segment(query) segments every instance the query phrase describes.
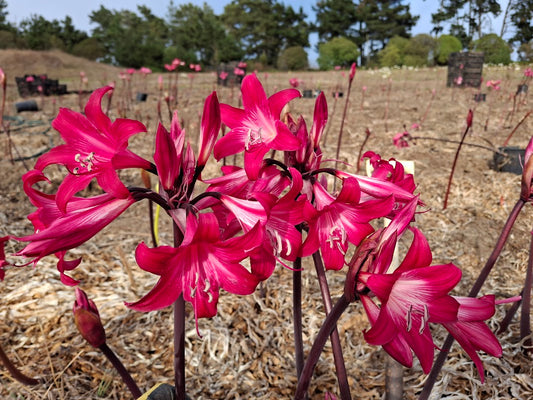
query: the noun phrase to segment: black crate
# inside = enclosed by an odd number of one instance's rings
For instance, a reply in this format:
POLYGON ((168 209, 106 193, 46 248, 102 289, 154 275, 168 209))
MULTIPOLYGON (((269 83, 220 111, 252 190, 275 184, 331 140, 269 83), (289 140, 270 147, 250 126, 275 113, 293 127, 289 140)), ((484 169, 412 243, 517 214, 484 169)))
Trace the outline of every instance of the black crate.
POLYGON ((26 75, 23 77, 17 77, 15 78, 19 94, 22 98, 33 96, 40 96, 39 85, 42 89, 42 94, 47 96, 54 95, 60 95, 67 94, 67 85, 60 85, 58 80, 48 79, 47 75, 26 75))
POLYGON ((484 53, 474 52, 456 52, 449 55, 448 66, 447 87, 474 87, 478 88, 481 87, 484 57, 484 53))

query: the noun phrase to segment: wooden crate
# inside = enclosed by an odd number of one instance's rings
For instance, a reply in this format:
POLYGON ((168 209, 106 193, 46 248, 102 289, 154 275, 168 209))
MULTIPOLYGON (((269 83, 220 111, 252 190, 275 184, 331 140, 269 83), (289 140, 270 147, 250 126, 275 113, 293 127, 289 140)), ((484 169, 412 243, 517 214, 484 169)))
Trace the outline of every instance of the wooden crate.
POLYGON ((22 98, 33 96, 40 96, 39 85, 42 89, 42 94, 47 96, 52 95, 60 95, 67 94, 67 85, 60 85, 58 80, 49 79, 46 75, 26 75, 23 77, 17 77, 15 78, 19 94, 22 98), (29 76, 32 79, 28 80, 29 76))
POLYGON ((482 77, 484 57, 484 53, 474 52, 456 52, 450 54, 448 62, 448 68, 447 87, 480 87, 482 81, 482 77))

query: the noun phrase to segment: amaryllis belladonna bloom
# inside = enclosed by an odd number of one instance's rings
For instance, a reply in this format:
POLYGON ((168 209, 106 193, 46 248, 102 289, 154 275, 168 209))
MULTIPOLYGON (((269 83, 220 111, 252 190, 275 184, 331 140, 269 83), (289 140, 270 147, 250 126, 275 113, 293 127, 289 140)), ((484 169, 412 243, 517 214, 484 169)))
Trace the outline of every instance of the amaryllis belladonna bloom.
POLYGON ((393 205, 393 197, 377 200, 370 200, 360 204, 361 190, 356 179, 348 178, 343 181, 343 187, 336 198, 330 194, 318 182, 313 185, 315 198, 314 203, 316 209, 315 214, 309 223, 309 233, 301 249, 302 256, 307 256, 312 254, 320 248, 326 269, 340 270, 345 263, 344 257, 348 248, 348 244, 358 245, 362 239, 374 231, 369 222, 374 219, 387 215, 391 210, 393 205))
POLYGON ((38 209, 28 217, 35 227, 35 233, 14 239, 21 241, 30 242, 16 255, 34 258, 33 263, 48 255, 56 254, 60 260, 58 267, 63 283, 72 285, 78 283, 63 274, 64 270, 70 270, 79 264, 78 260, 68 262, 64 260, 65 251, 76 247, 89 240, 115 219, 135 201, 131 195, 124 198, 116 198, 107 193, 89 198, 73 197, 66 204, 66 210, 61 210, 57 205, 57 195, 49 195, 35 189, 33 185, 38 182, 48 180, 39 170, 31 170, 23 176, 24 189, 30 200, 38 209))
POLYGON ((146 132, 145 126, 138 121, 126 119, 116 119, 113 123, 101 109, 101 102, 104 95, 112 87, 104 87, 94 91, 90 97, 85 108, 85 116, 66 108, 61 108, 58 115, 51 125, 58 130, 66 144, 59 145, 40 157, 35 165, 35 169, 42 170, 52 164, 61 164, 67 167, 69 173, 60 184, 57 194, 58 207, 65 212, 67 203, 73 195, 87 186, 92 179, 96 178, 102 189, 115 197, 124 199, 129 196, 129 192, 120 180, 116 171, 125 168, 136 168, 151 169, 151 163, 127 149, 129 138, 137 133, 146 132))
POLYGON ((187 227, 183 243, 178 247, 162 246, 150 249, 143 242, 136 248, 136 261, 142 269, 160 277, 153 289, 139 301, 127 304, 130 308, 141 311, 150 311, 170 306, 182 293, 185 300, 193 305, 196 318, 211 317, 216 314, 220 287, 231 293, 243 295, 252 294, 260 280, 240 264, 263 240, 263 230, 259 223, 244 235, 221 241, 219 225, 213 213, 203 213, 196 215, 190 213, 187 217, 187 227))
POLYGON ((291 100, 300 96, 300 92, 295 89, 282 90, 267 98, 264 89, 255 74, 250 74, 243 79, 241 90, 244 109, 239 109, 226 104, 220 104, 222 122, 232 130, 216 142, 214 149, 214 155, 218 159, 244 151, 244 164, 247 175, 252 180, 257 179, 265 154, 272 149, 279 150, 296 150, 300 145, 300 141, 291 133, 286 125, 279 119, 283 107, 291 100))

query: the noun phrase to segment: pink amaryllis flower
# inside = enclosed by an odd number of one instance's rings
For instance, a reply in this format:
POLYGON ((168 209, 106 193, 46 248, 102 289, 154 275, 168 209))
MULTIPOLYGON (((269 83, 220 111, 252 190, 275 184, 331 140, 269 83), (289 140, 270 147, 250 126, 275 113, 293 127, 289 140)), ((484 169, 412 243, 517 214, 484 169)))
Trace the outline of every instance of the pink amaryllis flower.
POLYGON ((457 316, 457 321, 444 323, 443 326, 447 329, 463 348, 474 362, 479 373, 480 379, 483 384, 484 381, 484 371, 482 362, 476 351, 483 351, 493 356, 498 357, 502 357, 502 348, 494 334, 484 322, 495 314, 495 299, 494 295, 487 295, 480 298, 458 297, 454 297, 459 304, 459 308, 457 316))
POLYGON ((136 168, 151 169, 151 163, 127 149, 129 138, 137 133, 146 132, 145 126, 138 121, 126 119, 117 119, 113 123, 101 109, 101 102, 105 93, 113 88, 104 87, 94 91, 85 108, 85 116, 66 108, 61 108, 57 117, 51 124, 59 132, 66 143, 55 147, 38 159, 35 168, 40 171, 52 164, 60 164, 66 166, 70 173, 64 179, 58 189, 57 195, 58 207, 64 211, 67 203, 74 194, 86 187, 93 178, 97 180, 102 189, 115 197, 124 199, 128 198, 129 193, 118 177, 116 170, 127 168, 136 168))
POLYGON ((48 180, 39 170, 32 170, 24 175, 24 189, 30 200, 38 209, 28 217, 35 227, 35 233, 23 237, 13 238, 19 241, 29 242, 23 249, 15 254, 19 256, 33 257, 32 262, 36 263, 40 259, 48 255, 55 254, 59 259, 58 268, 63 282, 70 285, 77 284, 74 280, 64 275, 64 270, 70 270, 79 264, 79 260, 69 261, 64 260, 65 251, 72 249, 89 240, 126 210, 135 200, 131 195, 124 198, 116 198, 107 193, 89 198, 72 197, 66 205, 65 210, 61 210, 57 205, 57 195, 49 195, 35 189, 32 185, 39 182, 48 180))
POLYGON ((374 219, 387 215, 391 210, 394 202, 392 195, 385 199, 371 200, 361 203, 361 190, 356 179, 348 178, 343 180, 343 187, 336 198, 327 192, 322 185, 315 183, 313 189, 315 199, 314 204, 316 209, 315 214, 309 222, 309 231, 306 239, 302 246, 301 255, 306 256, 311 255, 320 248, 326 269, 339 270, 345 265, 344 257, 348 248, 348 242, 358 246, 362 239, 374 231, 369 222, 374 219))
POLYGON ((170 306, 182 293, 185 300, 193 305, 196 319, 216 315, 220 287, 231 293, 242 295, 252 294, 260 280, 240 264, 263 240, 263 229, 259 224, 244 235, 221 241, 219 226, 215 215, 211 213, 200 214, 196 216, 191 213, 187 218, 187 228, 183 243, 178 247, 162 246, 155 248, 149 248, 143 242, 138 246, 136 252, 137 263, 144 270, 161 277, 151 291, 138 301, 127 304, 130 308, 141 311, 150 311, 170 306))
POLYGON ((214 155, 218 160, 224 157, 244 151, 244 161, 246 173, 251 180, 257 179, 264 155, 271 149, 280 150, 296 150, 300 145, 300 141, 293 135, 285 124, 279 120, 282 109, 290 100, 300 96, 300 92, 295 89, 282 90, 267 98, 264 89, 255 74, 250 74, 243 79, 241 90, 244 109, 239 109, 226 104, 220 104, 222 122, 230 128, 230 132, 217 141, 214 148, 214 155))

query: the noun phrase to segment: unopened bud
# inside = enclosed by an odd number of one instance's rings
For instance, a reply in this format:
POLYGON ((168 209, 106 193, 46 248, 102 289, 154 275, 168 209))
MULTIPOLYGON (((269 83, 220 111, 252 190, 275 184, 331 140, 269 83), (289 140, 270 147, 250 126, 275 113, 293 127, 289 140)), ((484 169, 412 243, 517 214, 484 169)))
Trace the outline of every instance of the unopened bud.
POLYGON ((470 109, 468 113, 467 120, 467 126, 470 127, 472 126, 473 120, 473 111, 470 109))
POLYGON ((349 80, 350 82, 353 81, 354 77, 355 77, 356 69, 356 63, 354 62, 351 67, 350 71, 349 80))
POLYGON ((73 306, 73 312, 76 325, 80 333, 85 340, 94 347, 98 348, 106 342, 105 331, 101 322, 98 310, 94 302, 88 298, 85 292, 78 288, 76 288, 76 299, 73 306))

